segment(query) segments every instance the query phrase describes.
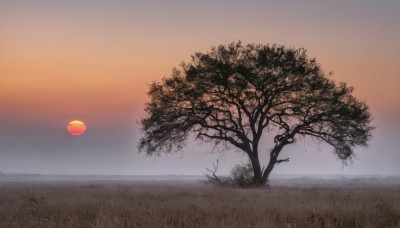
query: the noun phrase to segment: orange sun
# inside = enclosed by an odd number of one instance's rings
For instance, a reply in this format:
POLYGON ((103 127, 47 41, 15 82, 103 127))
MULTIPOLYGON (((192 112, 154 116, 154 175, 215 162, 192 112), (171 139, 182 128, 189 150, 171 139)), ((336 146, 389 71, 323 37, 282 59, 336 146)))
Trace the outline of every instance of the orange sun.
POLYGON ((86 126, 84 122, 78 120, 74 120, 70 122, 69 122, 67 126, 67 130, 71 135, 78 136, 83 134, 86 130, 86 126))

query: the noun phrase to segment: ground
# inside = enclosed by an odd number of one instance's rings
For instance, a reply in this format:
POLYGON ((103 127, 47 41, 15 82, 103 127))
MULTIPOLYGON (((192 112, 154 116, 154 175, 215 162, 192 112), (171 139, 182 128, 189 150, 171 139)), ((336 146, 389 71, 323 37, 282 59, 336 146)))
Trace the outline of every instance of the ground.
POLYGON ((98 182, 69 182, 0 183, 0 227, 185 227, 400 227, 400 186, 381 187, 375 186, 365 187, 314 187, 274 186, 256 189, 243 189, 228 187, 215 187, 198 183, 183 183, 163 182, 133 183, 120 181, 98 182))

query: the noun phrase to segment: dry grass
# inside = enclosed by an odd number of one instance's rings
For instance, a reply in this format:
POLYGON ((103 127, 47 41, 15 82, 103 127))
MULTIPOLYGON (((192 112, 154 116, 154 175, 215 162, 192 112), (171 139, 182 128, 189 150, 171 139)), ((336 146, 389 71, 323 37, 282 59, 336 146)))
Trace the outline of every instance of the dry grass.
POLYGON ((178 186, 118 183, 70 184, 65 183, 23 184, 0 184, 0 227, 400 227, 400 188, 309 188, 275 187, 259 189, 216 188, 202 185, 178 185, 178 186))

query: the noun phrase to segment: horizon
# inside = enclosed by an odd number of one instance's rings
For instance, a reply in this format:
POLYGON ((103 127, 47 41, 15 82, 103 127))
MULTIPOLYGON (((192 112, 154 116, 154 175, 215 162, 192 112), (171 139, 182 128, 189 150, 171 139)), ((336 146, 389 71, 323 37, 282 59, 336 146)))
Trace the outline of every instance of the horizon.
MULTIPOLYGON (((25 175, 30 176, 30 175, 45 176, 78 176, 82 177, 85 176, 89 177, 91 176, 114 177, 133 177, 137 176, 142 177, 148 177, 167 176, 171 176, 204 177, 205 179, 205 174, 150 174, 146 175, 138 174, 75 174, 53 173, 49 174, 33 173, 8 173, 0 172, 0 175, 17 175, 15 176, 21 175, 21 176, 25 175)), ((334 174, 320 174, 312 173, 314 174, 300 173, 272 173, 270 177, 283 176, 289 176, 312 177, 367 177, 371 178, 376 177, 400 177, 400 174, 338 174, 340 173, 334 174)), ((223 176, 229 176, 229 174, 224 174, 223 176)))

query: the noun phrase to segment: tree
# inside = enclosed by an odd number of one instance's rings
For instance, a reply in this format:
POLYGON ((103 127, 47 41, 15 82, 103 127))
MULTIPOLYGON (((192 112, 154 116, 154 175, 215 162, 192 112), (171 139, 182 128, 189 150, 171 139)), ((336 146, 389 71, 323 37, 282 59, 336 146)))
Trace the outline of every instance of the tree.
POLYGON ((289 158, 280 158, 279 155, 284 147, 307 136, 330 145, 337 157, 345 163, 354 157, 353 147, 358 146, 366 146, 371 137, 372 125, 371 127, 372 116, 366 103, 358 100, 352 95, 353 88, 343 83, 336 83, 328 78, 314 58, 307 57, 305 49, 288 48, 274 44, 260 45, 252 44, 244 45, 240 42, 211 48, 211 52, 194 54, 190 62, 182 63, 179 69, 175 68, 170 77, 151 84, 148 94, 150 99, 145 108, 146 116, 141 119, 143 135, 138 145, 138 149, 150 155, 181 150, 190 135, 194 135, 195 139, 240 150, 247 154, 251 162, 254 174, 253 185, 261 185, 267 183, 270 174, 276 164, 289 161, 289 158), (259 147, 260 141, 264 133, 273 134, 274 140, 269 151, 269 160, 265 169, 261 167, 259 156, 261 151, 259 147))

